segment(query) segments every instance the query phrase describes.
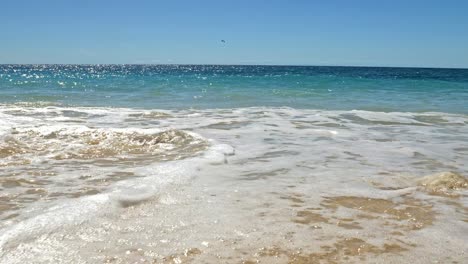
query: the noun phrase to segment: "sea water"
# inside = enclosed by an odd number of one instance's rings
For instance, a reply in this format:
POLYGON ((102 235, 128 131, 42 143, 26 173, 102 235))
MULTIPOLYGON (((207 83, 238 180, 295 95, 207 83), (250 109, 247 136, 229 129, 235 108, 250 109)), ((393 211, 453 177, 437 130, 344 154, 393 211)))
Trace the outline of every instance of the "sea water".
POLYGON ((428 262, 461 263, 467 258, 468 228, 467 220, 468 130, 468 69, 442 69, 341 67, 168 65, 0 65, 0 263, 7 263, 192 263, 319 263, 364 262, 375 263, 428 262))

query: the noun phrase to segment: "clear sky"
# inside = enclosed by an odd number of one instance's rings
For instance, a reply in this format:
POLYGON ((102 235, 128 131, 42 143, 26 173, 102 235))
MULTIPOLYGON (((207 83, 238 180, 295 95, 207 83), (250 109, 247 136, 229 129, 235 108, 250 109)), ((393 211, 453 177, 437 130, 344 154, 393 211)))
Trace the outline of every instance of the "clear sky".
POLYGON ((468 67, 468 0, 341 0, 316 1, 312 0, 185 0, 148 1, 138 0, 0 0, 0 63, 91 63, 208 64, 283 64, 306 65, 356 65, 379 66, 468 67))

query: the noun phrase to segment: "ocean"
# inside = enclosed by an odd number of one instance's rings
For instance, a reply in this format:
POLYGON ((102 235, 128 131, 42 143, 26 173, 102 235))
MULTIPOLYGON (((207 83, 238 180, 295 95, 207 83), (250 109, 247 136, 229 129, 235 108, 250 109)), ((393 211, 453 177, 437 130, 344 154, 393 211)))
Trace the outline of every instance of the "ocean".
POLYGON ((468 69, 288 66, 151 65, 0 65, 0 263, 364 263, 462 263, 467 260, 468 225, 468 69))

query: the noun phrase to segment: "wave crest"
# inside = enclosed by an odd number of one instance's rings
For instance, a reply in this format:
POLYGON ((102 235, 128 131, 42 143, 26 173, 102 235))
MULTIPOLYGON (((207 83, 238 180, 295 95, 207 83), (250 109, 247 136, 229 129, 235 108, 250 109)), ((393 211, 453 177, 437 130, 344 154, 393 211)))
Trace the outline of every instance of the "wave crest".
POLYGON ((14 131, 9 135, 4 137, 0 144, 0 158, 14 157, 19 158, 25 154, 31 154, 52 157, 57 160, 74 159, 119 158, 130 158, 134 156, 150 155, 154 158, 158 157, 163 160, 170 160, 179 159, 190 156, 199 151, 203 150, 207 145, 205 141, 187 132, 176 130, 170 130, 162 132, 150 134, 136 131, 119 131, 108 129, 81 129, 81 132, 76 129, 63 128, 46 133, 30 130, 20 132, 14 131))

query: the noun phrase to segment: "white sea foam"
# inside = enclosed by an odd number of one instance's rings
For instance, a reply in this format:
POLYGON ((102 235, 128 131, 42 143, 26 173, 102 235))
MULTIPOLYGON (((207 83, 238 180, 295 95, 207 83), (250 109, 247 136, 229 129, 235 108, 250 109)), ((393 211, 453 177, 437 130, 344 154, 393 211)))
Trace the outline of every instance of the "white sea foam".
POLYGON ((8 250, 10 244, 16 245, 22 242, 30 240, 42 234, 52 232, 59 228, 63 228, 68 225, 78 225, 99 214, 112 213, 114 207, 134 205, 151 198, 162 193, 167 186, 173 184, 179 185, 185 183, 196 175, 197 169, 205 163, 211 163, 218 164, 224 162, 224 155, 232 155, 233 151, 232 147, 225 145, 213 145, 204 156, 181 161, 174 161, 159 165, 153 165, 145 166, 135 170, 135 174, 145 176, 143 177, 119 182, 113 185, 110 191, 104 193, 71 200, 60 201, 43 212, 38 215, 22 221, 1 231, 0 234, 0 250, 8 250))
MULTIPOLYGON (((252 108, 174 111, 133 109, 2 106, 0 110, 0 148, 16 140, 26 152, 4 154, 0 159, 4 175, 2 183, 3 228, 0 232, 1 255, 0 262, 8 263, 43 262, 114 262, 162 261, 173 256, 182 261, 214 262, 271 261, 267 253, 276 250, 276 262, 287 262, 292 253, 302 257, 315 253, 325 256, 334 250, 354 250, 345 246, 343 241, 365 241, 364 254, 348 258, 358 261, 383 261, 423 263, 436 258, 453 261, 465 260, 463 210, 468 204, 465 188, 450 191, 450 196, 434 195, 418 185, 418 178, 440 172, 453 171, 465 178, 468 173, 468 117, 464 115, 440 113, 387 113, 360 111, 301 110, 289 108, 252 108), (90 148, 100 151, 109 147, 113 150, 107 154, 89 157, 72 156, 68 159, 53 159, 60 153, 79 153, 90 148), (375 253, 384 249, 386 244, 391 249, 405 249, 397 252, 375 253), (164 141, 154 140, 169 130, 178 132, 164 134, 164 141), (438 243, 440 237, 446 237, 445 243, 438 243), (35 153, 41 153, 38 158, 32 159, 35 153)), ((345 256, 333 255, 339 261, 345 256)))

